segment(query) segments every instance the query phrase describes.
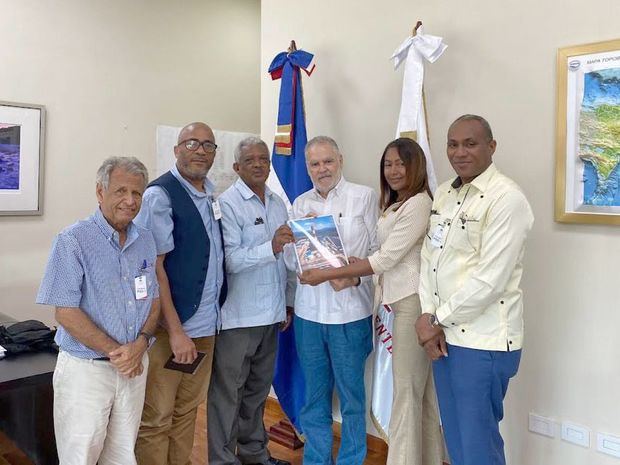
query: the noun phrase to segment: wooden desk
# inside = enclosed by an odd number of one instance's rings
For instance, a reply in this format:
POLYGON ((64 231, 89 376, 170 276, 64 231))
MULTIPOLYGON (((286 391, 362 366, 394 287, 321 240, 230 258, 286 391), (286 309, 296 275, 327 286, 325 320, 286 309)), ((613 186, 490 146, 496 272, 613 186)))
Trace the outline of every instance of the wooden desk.
MULTIPOLYGON (((6 358, 0 360, 0 429, 37 465, 58 465, 58 460, 53 425, 53 400, 52 377, 56 362, 57 355, 52 353, 30 353, 6 358)), ((5 316, 0 314, 0 321, 7 322, 5 316)))

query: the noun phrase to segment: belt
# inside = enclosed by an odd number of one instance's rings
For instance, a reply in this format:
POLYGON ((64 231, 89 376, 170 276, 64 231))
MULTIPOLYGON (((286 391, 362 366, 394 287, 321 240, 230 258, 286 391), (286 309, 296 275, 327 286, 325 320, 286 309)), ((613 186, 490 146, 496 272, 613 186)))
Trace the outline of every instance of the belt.
POLYGON ((94 358, 91 360, 96 361, 110 361, 110 358, 108 357, 100 357, 98 358, 94 358))

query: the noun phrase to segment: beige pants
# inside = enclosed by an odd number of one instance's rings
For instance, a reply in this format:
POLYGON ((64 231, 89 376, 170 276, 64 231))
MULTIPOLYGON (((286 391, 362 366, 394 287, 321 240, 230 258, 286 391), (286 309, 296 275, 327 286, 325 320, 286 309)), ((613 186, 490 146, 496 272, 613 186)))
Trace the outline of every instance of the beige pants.
POLYGON ((120 374, 110 362, 79 359, 61 351, 59 355, 53 378, 54 394, 54 426, 60 465, 136 465, 134 447, 143 406, 148 358, 145 354, 142 362, 145 370, 140 376, 130 379, 120 374))
POLYGON ((423 348, 418 345, 414 324, 421 311, 419 296, 414 294, 390 305, 394 312, 393 347, 392 359, 393 369, 393 402, 389 427, 389 445, 387 465, 441 465, 443 454, 443 441, 439 424, 439 418, 430 360, 428 358, 423 348))
POLYGON ((207 353, 194 375, 167 369, 163 367, 172 353, 167 332, 161 329, 156 332, 157 340, 149 350, 150 364, 148 373, 145 403, 136 448, 136 457, 139 465, 191 465, 190 458, 193 446, 195 425, 198 406, 205 401, 210 379, 213 356, 214 336, 193 338, 197 351, 207 353))

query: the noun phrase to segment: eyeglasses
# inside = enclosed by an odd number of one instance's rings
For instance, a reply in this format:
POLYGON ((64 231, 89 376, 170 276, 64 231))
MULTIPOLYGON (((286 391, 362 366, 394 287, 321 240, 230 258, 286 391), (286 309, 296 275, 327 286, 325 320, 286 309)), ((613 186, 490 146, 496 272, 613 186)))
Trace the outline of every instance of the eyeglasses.
POLYGON ((185 148, 190 151, 197 151, 200 146, 202 146, 205 152, 209 154, 215 153, 218 146, 214 143, 208 140, 202 141, 195 139, 189 139, 184 141, 179 142, 178 145, 184 145, 185 148))

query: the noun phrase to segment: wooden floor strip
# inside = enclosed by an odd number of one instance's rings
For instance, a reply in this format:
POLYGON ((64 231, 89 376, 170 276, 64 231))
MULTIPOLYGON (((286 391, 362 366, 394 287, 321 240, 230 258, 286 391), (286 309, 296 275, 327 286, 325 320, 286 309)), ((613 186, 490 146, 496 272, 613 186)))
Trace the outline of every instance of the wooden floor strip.
MULTIPOLYGON (((191 457, 192 465, 207 465, 206 407, 203 403, 199 408, 196 424, 193 449, 191 457)), ((0 465, 34 465, 22 451, 0 431, 0 465)), ((364 465, 385 465, 387 452, 387 447, 381 439, 368 435, 368 454, 364 465)), ((271 441, 269 448, 272 456, 289 461, 293 465, 302 465, 303 455, 303 448, 293 451, 271 441)), ((265 410, 264 420, 266 428, 277 423, 285 417, 276 399, 269 398, 265 410)), ((339 446, 340 430, 340 424, 335 422, 334 429, 335 440, 334 445, 334 456, 339 446)))
MULTIPOLYGON (((198 417, 196 424, 196 429, 194 446, 192 456, 192 465, 206 465, 206 409, 204 404, 199 407, 198 417)), ((387 454, 387 447, 382 440, 370 435, 368 437, 368 453, 364 465, 385 465, 387 454)), ((293 451, 273 442, 270 442, 269 449, 273 457, 289 461, 293 465, 302 465, 303 457, 303 448, 293 451)), ((267 429, 284 418, 284 415, 277 401, 269 396, 265 409, 264 422, 267 429)), ((336 455, 340 442, 340 424, 335 422, 334 431, 335 435, 334 448, 334 456, 336 455)))

